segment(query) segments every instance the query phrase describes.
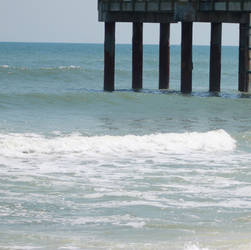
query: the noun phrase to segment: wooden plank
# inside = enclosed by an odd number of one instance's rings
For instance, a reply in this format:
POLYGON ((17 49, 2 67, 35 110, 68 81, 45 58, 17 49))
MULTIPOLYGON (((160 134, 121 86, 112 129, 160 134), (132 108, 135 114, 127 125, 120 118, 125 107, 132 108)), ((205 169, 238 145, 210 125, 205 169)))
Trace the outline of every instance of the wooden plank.
POLYGON ((114 82, 115 62, 115 22, 107 23, 106 21, 105 26, 105 32, 104 51, 104 90, 107 91, 114 91, 114 82))

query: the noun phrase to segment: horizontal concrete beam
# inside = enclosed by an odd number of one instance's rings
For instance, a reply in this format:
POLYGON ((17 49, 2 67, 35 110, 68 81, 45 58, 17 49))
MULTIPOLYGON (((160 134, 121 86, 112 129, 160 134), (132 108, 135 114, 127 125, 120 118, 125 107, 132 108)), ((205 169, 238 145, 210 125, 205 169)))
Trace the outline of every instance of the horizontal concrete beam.
POLYGON ((177 8, 182 6, 186 8, 190 6, 194 7, 196 11, 216 11, 239 12, 251 12, 251 1, 249 0, 189 0, 99 0, 99 10, 106 12, 117 12, 115 11, 124 12, 170 12, 174 12, 177 8))
POLYGON ((181 15, 179 16, 174 13, 139 12, 134 12, 133 14, 130 12, 101 12, 99 16, 99 21, 106 22, 135 22, 158 23, 175 23, 181 21, 181 22, 185 21, 194 22, 207 22, 230 23, 247 23, 247 14, 239 12, 201 12, 193 13, 190 15, 181 15))

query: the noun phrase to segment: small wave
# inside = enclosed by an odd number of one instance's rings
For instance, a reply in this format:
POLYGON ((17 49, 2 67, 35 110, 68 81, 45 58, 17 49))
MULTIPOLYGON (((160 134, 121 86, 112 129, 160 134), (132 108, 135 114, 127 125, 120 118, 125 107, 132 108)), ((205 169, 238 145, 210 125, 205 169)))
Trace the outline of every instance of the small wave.
POLYGON ((211 250, 208 248, 201 247, 197 244, 189 244, 191 243, 185 245, 184 250, 211 250))
POLYGON ((3 69, 8 68, 9 68, 9 65, 0 65, 0 68, 5 68, 3 69))
POLYGON ((81 66, 71 65, 67 65, 69 66, 64 66, 48 67, 39 68, 42 70, 53 70, 51 71, 56 70, 76 70, 81 69, 81 66))
POLYGON ((90 156, 95 156, 102 155, 109 156, 118 155, 128 157, 136 154, 143 155, 150 155, 187 154, 194 152, 217 152, 230 151, 234 150, 236 146, 236 142, 228 133, 223 130, 216 130, 203 133, 194 132, 190 133, 177 133, 155 134, 140 136, 133 135, 119 136, 112 136, 108 135, 104 136, 99 136, 87 137, 80 134, 72 134, 65 136, 59 136, 48 138, 42 135, 34 134, 0 134, 0 155, 11 156, 24 156, 28 154, 60 154, 64 153, 69 154, 73 153, 82 154, 90 156))
POLYGON ((20 71, 35 71, 44 70, 48 71, 61 70, 77 70, 81 69, 81 66, 72 65, 60 66, 44 67, 36 68, 24 66, 14 66, 4 65, 0 65, 0 68, 4 69, 8 69, 20 71))
MULTIPOLYGON (((151 250, 157 250, 155 249, 161 250, 182 249, 182 247, 178 248, 173 242, 173 244, 169 242, 145 243, 129 243, 131 242, 125 243, 127 244, 120 242, 122 243, 111 241, 107 242, 109 241, 94 240, 86 239, 85 241, 81 242, 81 249, 125 249, 123 250, 130 249, 151 250)), ((24 250, 23 249, 27 250, 36 249, 42 249, 42 247, 40 246, 30 246, 8 245, 0 245, 0 248, 3 249, 24 250)), ((80 249, 79 245, 75 244, 70 245, 66 243, 58 247, 58 249, 63 250, 67 249, 68 250, 73 250, 80 249)), ((196 245, 192 245, 188 247, 185 246, 184 250, 214 250, 210 248, 205 248, 197 247, 196 245)))
POLYGON ((145 225, 145 219, 137 217, 133 217, 128 214, 124 215, 114 216, 107 216, 91 217, 87 217, 74 219, 69 222, 73 225, 81 225, 90 224, 88 225, 95 224, 109 224, 121 226, 125 226, 133 228, 143 228, 145 225))
POLYGON ((68 66, 59 66, 59 69, 78 69, 82 68, 79 66, 72 65, 68 66))
POLYGON ((70 92, 61 93, 57 94, 58 93, 43 93, 39 92, 29 93, 20 93, 12 94, 0 93, 0 97, 3 105, 3 101, 8 102, 12 102, 17 103, 20 105, 24 105, 28 104, 28 105, 32 102, 40 107, 44 107, 46 106, 41 106, 41 102, 44 105, 61 105, 62 103, 66 103, 69 105, 86 105, 86 103, 95 103, 95 106, 98 102, 105 103, 110 101, 108 94, 98 90, 93 89, 75 88, 71 89, 66 89, 70 92))

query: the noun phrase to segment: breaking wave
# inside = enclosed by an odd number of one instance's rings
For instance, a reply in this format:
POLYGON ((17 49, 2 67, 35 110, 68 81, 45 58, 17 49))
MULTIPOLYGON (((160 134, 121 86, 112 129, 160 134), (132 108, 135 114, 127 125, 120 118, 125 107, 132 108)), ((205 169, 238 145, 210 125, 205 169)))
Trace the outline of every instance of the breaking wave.
POLYGON ((25 66, 21 67, 15 66, 4 65, 0 65, 0 68, 3 69, 19 70, 22 71, 30 71, 47 70, 52 70, 50 71, 57 70, 72 70, 81 69, 81 66, 71 65, 67 65, 51 67, 32 68, 24 67, 25 66))
POLYGON ((89 155, 128 155, 137 154, 144 155, 167 154, 180 154, 203 151, 201 152, 230 151, 236 149, 236 142, 225 130, 216 130, 203 133, 194 132, 188 133, 177 133, 155 134, 139 136, 135 135, 115 136, 108 135, 104 136, 96 136, 88 137, 77 133, 68 135, 59 135, 52 137, 48 137, 37 134, 21 134, 17 133, 5 134, 0 134, 0 154, 7 156, 18 156, 27 155, 27 153, 38 154, 50 154, 75 153, 89 155))

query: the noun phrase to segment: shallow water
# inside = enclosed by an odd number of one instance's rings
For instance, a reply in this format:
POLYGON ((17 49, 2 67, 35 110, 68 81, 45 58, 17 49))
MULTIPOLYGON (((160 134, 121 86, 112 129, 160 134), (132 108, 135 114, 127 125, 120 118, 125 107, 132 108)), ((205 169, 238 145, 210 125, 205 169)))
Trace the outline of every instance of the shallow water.
POLYGON ((0 249, 183 249, 187 250, 208 249, 251 249, 250 233, 251 229, 251 170, 251 119, 249 115, 251 108, 250 95, 237 93, 238 48, 234 47, 224 47, 222 64, 222 94, 208 94, 208 46, 194 47, 194 89, 191 95, 179 94, 179 70, 180 50, 178 46, 171 47, 171 89, 167 91, 157 91, 158 46, 144 46, 144 90, 135 93, 130 89, 131 47, 127 45, 117 46, 116 93, 106 93, 102 91, 103 65, 103 49, 102 45, 80 44, 37 44, 1 43, 0 76, 0 249))

